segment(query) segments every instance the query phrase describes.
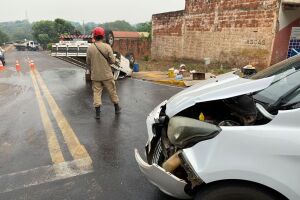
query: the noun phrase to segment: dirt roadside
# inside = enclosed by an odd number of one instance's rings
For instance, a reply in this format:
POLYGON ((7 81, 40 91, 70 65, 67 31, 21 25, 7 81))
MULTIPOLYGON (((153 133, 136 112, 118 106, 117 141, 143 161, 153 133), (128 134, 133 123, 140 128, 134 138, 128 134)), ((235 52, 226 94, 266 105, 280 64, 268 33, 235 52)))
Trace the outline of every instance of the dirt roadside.
POLYGON ((139 72, 134 72, 132 76, 134 78, 154 82, 161 84, 171 85, 179 87, 188 87, 196 84, 202 81, 200 80, 193 80, 192 76, 184 77, 183 80, 177 80, 174 78, 168 78, 168 70, 171 68, 179 69, 181 64, 186 64, 186 71, 190 71, 194 70, 198 72, 206 72, 206 79, 213 77, 220 74, 226 73, 233 70, 230 68, 226 68, 217 64, 212 64, 205 68, 205 64, 200 61, 191 61, 189 60, 177 61, 159 60, 161 61, 153 60, 146 61, 144 60, 138 60, 137 62, 139 65, 139 72))

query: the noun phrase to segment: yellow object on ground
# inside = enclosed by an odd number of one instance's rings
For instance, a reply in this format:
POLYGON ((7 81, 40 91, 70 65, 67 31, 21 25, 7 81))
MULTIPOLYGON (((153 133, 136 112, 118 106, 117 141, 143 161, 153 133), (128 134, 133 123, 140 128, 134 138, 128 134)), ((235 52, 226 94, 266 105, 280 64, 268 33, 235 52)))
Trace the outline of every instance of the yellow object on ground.
POLYGON ((168 77, 171 78, 175 78, 174 68, 172 68, 168 70, 168 77))

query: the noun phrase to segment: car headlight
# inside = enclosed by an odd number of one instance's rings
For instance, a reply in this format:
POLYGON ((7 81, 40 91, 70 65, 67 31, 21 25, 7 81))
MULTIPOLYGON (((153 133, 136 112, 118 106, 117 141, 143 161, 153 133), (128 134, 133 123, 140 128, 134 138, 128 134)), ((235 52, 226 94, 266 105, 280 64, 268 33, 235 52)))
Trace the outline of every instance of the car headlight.
POLYGON ((221 128, 215 125, 197 120, 189 118, 183 117, 174 117, 170 119, 168 127, 168 137, 171 143, 177 147, 182 148, 187 148, 192 146, 196 144, 201 141, 207 140, 212 138, 219 134, 221 132, 221 128))

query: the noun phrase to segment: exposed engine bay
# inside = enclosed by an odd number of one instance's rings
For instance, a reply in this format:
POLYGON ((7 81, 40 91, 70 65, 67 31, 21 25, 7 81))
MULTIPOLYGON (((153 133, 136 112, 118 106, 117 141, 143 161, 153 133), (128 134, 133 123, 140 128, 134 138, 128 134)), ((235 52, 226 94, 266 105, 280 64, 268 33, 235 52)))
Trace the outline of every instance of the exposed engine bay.
POLYGON ((259 111, 256 106, 256 102, 251 95, 244 95, 240 96, 227 99, 207 102, 200 103, 185 110, 176 115, 181 116, 199 120, 199 116, 202 114, 204 118, 203 121, 209 123, 214 124, 220 126, 243 126, 260 125, 268 123, 270 121, 262 115, 259 111))
POLYGON ((188 185, 187 193, 192 193, 195 188, 203 183, 203 182, 189 166, 191 166, 186 162, 181 154, 183 149, 189 148, 202 141, 211 139, 217 136, 222 131, 222 127, 227 126, 246 126, 261 125, 269 123, 271 120, 263 115, 257 107, 255 99, 250 95, 243 95, 239 96, 220 100, 199 103, 182 111, 170 119, 168 117, 165 113, 166 106, 162 107, 159 119, 159 122, 153 125, 153 132, 155 133, 155 137, 151 146, 151 152, 148 153, 148 162, 157 164, 167 171, 179 178, 186 181, 188 185))

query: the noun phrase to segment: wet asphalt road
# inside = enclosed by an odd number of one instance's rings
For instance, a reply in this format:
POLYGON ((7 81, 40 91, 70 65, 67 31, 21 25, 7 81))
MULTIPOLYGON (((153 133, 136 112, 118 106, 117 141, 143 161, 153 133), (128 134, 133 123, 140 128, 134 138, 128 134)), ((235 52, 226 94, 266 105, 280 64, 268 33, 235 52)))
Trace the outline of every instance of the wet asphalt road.
POLYGON ((75 200, 89 199, 134 200, 169 200, 174 199, 165 195, 149 183, 140 172, 134 158, 134 147, 143 150, 147 137, 145 120, 147 115, 156 105, 181 90, 178 88, 158 85, 128 78, 117 82, 117 86, 123 110, 121 116, 115 116, 113 107, 106 92, 103 97, 103 105, 100 122, 94 119, 94 110, 92 104, 92 97, 91 86, 84 81, 84 70, 39 52, 18 52, 14 51, 6 55, 7 67, 5 71, 0 71, 0 199, 7 200, 13 199, 52 200, 70 199, 75 200), (47 116, 52 127, 65 162, 59 162, 58 166, 53 164, 53 153, 59 155, 57 149, 51 148, 56 141, 50 136, 52 132, 45 128, 47 116), (78 167, 80 170, 74 171, 70 166, 74 164, 76 155, 79 160, 83 154, 92 160, 92 168, 78 167), (42 76, 31 76, 27 60, 34 60, 37 73, 42 76), (81 154, 73 154, 69 148, 73 146, 82 148, 81 154), (21 63, 21 71, 16 73, 15 66, 16 59, 21 63), (44 85, 48 87, 50 98, 47 94, 40 79, 44 80, 44 85), (58 167, 61 172, 61 176, 53 176, 53 171, 57 171, 58 167), (41 103, 45 105, 46 113, 41 113, 41 103), (61 110, 61 114, 55 111, 55 104, 61 110), (36 94, 38 90, 42 93, 39 99, 36 94), (55 100, 54 104, 49 101, 51 96, 55 100), (35 80, 40 90, 33 86, 35 80), (69 163, 67 168, 61 167, 69 163))

